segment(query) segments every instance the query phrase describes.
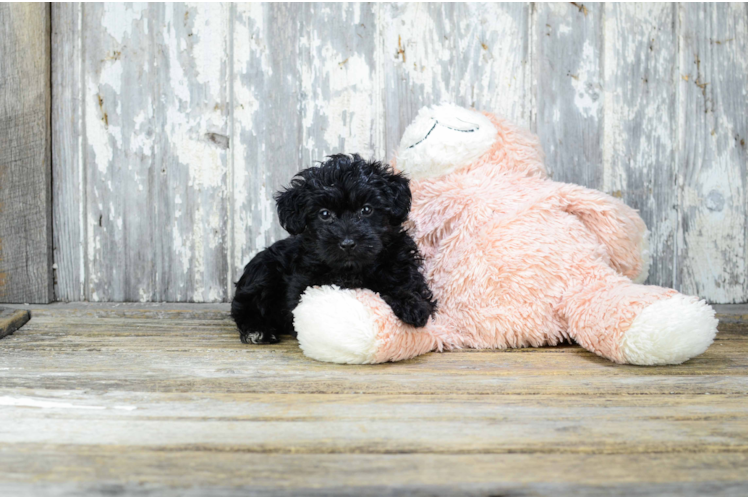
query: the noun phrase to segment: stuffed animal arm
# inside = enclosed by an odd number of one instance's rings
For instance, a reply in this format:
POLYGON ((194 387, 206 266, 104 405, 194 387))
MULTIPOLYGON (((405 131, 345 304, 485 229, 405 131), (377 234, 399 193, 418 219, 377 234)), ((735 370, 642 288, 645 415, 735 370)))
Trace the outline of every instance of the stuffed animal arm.
POLYGON ((613 197, 597 191, 548 179, 543 163, 543 155, 536 137, 495 116, 449 105, 422 108, 403 136, 397 155, 397 167, 412 178, 413 205, 408 224, 424 258, 424 272, 438 303, 437 313, 424 328, 414 328, 399 321, 381 298, 369 290, 346 290, 332 286, 307 288, 293 313, 299 344, 306 355, 318 360, 339 363, 377 363, 407 359, 432 351, 468 348, 511 348, 551 345, 573 340, 588 350, 615 362, 645 365, 678 364, 704 352, 713 341, 717 325, 713 309, 697 298, 680 294, 674 290, 640 284, 646 279, 649 259, 645 225, 636 212, 613 197))

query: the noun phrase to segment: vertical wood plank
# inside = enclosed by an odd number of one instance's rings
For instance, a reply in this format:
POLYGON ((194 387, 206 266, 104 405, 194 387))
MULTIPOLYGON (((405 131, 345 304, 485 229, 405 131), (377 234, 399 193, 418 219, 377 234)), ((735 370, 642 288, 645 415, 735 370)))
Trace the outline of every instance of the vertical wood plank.
POLYGON ((176 4, 97 4, 85 5, 84 30, 85 125, 86 135, 87 193, 88 299, 126 301, 226 301, 227 162, 228 138, 228 6, 217 4, 191 6, 176 4))
POLYGON ((678 197, 675 159, 676 137, 675 93, 677 61, 676 5, 670 4, 619 3, 605 5, 604 44, 604 67, 605 73, 603 159, 603 190, 639 210, 650 231, 650 246, 652 259, 648 283, 672 287, 674 282, 673 258, 675 254, 678 222, 678 197))
POLYGON ((537 82, 537 131, 546 155, 546 164, 550 175, 557 181, 570 182, 597 189, 602 188, 602 121, 603 117, 602 20, 603 4, 594 4, 544 3, 535 5, 535 40, 533 65, 537 82))
POLYGON ((403 132, 422 106, 444 102, 453 102, 459 105, 491 111, 530 127, 529 109, 531 81, 527 68, 529 64, 529 40, 528 21, 530 10, 529 4, 435 4, 380 4, 381 14, 386 116, 386 150, 388 157, 394 153, 403 132))
POLYGON ((82 3, 53 3, 51 7, 52 23, 52 133, 53 207, 52 211, 54 228, 55 294, 58 301, 80 301, 86 298, 85 272, 86 268, 86 173, 82 153, 85 140, 83 123, 84 111, 83 107, 84 101, 82 79, 82 3))
MULTIPOLYGON (((284 232, 277 223, 273 193, 288 181, 301 166, 301 140, 299 36, 301 11, 298 4, 235 4, 233 15, 233 120, 232 177, 231 188, 232 228, 231 281, 237 281, 244 266, 255 253, 284 236, 284 232)), ((233 287, 229 284, 230 291, 233 296, 233 287)))
POLYGON ((380 123, 384 118, 377 72, 377 31, 376 4, 307 3, 302 8, 299 38, 302 132, 302 164, 306 166, 333 153, 359 153, 365 158, 383 158, 384 149, 378 136, 380 123))
POLYGON ((44 3, 30 4, 6 3, 0 5, 0 302, 23 302, 44 303, 51 302, 54 297, 52 269, 51 170, 51 148, 50 111, 51 101, 50 76, 50 18, 49 5, 44 3))
POLYGON ((711 301, 722 303, 748 301, 748 281, 746 277, 748 199, 746 195, 748 152, 748 6, 742 4, 680 4, 680 62, 678 123, 679 127, 679 171, 681 215, 677 268, 678 272, 678 285, 683 292, 701 296, 711 301))
POLYGON ((518 123, 525 127, 530 128, 530 99, 532 75, 528 72, 530 53, 530 34, 528 30, 531 5, 522 3, 504 4, 494 4, 458 3, 453 5, 452 21, 455 32, 453 38, 454 48, 452 52, 454 83, 451 89, 451 99, 458 104, 492 112, 518 123))

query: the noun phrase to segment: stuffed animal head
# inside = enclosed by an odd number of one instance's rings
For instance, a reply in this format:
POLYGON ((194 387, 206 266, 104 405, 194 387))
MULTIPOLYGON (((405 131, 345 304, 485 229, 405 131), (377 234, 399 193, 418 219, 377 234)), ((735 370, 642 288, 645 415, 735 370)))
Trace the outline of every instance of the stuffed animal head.
POLYGON ((491 164, 496 170, 518 171, 528 175, 546 175, 543 163, 543 154, 536 137, 495 116, 449 104, 422 107, 414 120, 405 130, 396 157, 397 167, 415 181, 439 177, 455 172, 467 170, 479 164, 491 164))

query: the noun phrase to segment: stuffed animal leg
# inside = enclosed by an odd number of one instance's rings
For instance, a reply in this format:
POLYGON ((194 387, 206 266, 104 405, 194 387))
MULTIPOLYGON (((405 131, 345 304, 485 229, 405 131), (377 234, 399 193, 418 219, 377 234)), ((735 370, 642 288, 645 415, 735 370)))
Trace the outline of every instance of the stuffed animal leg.
MULTIPOLYGON (((569 296, 560 307, 559 312, 568 322, 568 329, 573 339, 586 349, 615 362, 642 365, 678 364, 704 352, 714 340, 717 324, 713 309, 697 298, 683 295, 673 290, 636 284, 623 277, 610 276, 607 280, 569 296)), ((294 313, 294 322, 300 346, 305 355, 320 361, 349 364, 370 364, 409 359, 428 352, 462 348, 462 341, 449 333, 452 328, 433 319, 423 328, 415 328, 401 322, 378 295, 368 290, 342 290, 332 286, 307 289, 294 313)))
POLYGON ((299 304, 293 312, 295 329, 298 333, 299 345, 306 356, 321 361, 348 364, 368 364, 409 359, 434 350, 452 349, 458 346, 449 333, 451 329, 432 318, 424 328, 415 328, 400 321, 379 295, 369 290, 341 289, 335 286, 309 287, 304 293, 299 304))
POLYGON ((610 267, 637 283, 643 283, 648 276, 650 261, 647 227, 636 211, 617 199, 602 192, 571 184, 559 184, 557 195, 564 211, 577 216, 605 247, 610 258, 610 267))
POLYGON ((591 278, 578 286, 576 290, 568 291, 559 307, 559 315, 566 320, 571 337, 584 348, 615 362, 642 365, 678 364, 704 352, 714 340, 718 322, 711 307, 696 297, 683 295, 672 289, 636 284, 602 264, 590 272, 591 278))

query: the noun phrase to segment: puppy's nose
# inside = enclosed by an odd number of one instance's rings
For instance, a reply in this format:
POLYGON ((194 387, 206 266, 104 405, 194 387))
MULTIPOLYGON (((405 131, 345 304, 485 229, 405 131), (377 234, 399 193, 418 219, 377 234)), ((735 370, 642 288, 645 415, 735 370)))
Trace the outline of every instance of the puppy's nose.
POLYGON ((356 246, 356 242, 349 238, 346 238, 339 243, 339 247, 344 250, 347 251, 353 250, 356 246))

